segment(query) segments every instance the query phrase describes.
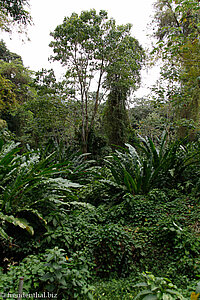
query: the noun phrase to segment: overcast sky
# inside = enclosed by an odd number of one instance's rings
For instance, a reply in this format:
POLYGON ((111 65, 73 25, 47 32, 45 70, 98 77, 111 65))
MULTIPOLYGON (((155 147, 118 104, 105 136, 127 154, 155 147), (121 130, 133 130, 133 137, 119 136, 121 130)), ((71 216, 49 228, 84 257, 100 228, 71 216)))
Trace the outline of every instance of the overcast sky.
MULTIPOLYGON (((51 40, 50 32, 55 30, 56 26, 62 23, 65 16, 70 16, 74 12, 79 13, 84 10, 96 9, 98 13, 100 9, 108 11, 108 16, 114 18, 118 25, 129 23, 133 24, 132 34, 146 49, 150 44, 150 40, 147 36, 147 24, 150 22, 153 15, 153 4, 156 0, 125 0, 121 1, 105 0, 98 1, 90 0, 86 0, 82 1, 78 0, 56 0, 30 0, 30 12, 34 22, 34 26, 28 28, 28 35, 31 41, 23 43, 21 40, 21 36, 17 34, 9 36, 7 33, 1 33, 1 37, 6 42, 7 46, 11 51, 21 55, 25 66, 35 71, 39 70, 42 68, 54 68, 58 76, 61 72, 58 63, 49 63, 48 58, 51 54, 52 49, 48 46, 51 40)), ((141 95, 147 92, 145 87, 150 85, 154 82, 158 75, 157 69, 154 69, 147 74, 146 71, 142 73, 143 81, 143 86, 141 90, 141 95)))

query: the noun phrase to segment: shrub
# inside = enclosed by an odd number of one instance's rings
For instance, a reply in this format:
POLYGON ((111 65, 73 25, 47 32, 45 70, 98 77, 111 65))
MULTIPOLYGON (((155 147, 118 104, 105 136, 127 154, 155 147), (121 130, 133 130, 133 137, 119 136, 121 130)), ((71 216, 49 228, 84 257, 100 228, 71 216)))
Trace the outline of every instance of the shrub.
POLYGON ((137 260, 137 255, 135 246, 133 241, 132 232, 129 232, 128 228, 123 228, 122 226, 112 224, 108 224, 104 225, 100 225, 95 227, 88 238, 88 247, 91 254, 94 258, 96 275, 109 277, 115 273, 119 275, 124 276, 128 274, 129 272, 134 270, 137 260))
POLYGON ((53 249, 49 249, 43 254, 33 256, 33 255, 27 257, 17 266, 11 266, 7 274, 1 274, 0 285, 1 290, 6 294, 10 293, 12 294, 17 292, 18 288, 18 283, 19 277, 23 275, 24 281, 23 291, 26 293, 33 294, 36 292, 48 292, 52 294, 57 294, 58 299, 91 299, 92 286, 89 285, 90 275, 88 269, 88 264, 83 252, 78 252, 69 258, 66 255, 64 250, 56 247, 53 249))
POLYGON ((135 287, 143 288, 143 290, 139 292, 135 299, 141 299, 162 300, 174 300, 178 299, 187 300, 181 294, 178 290, 177 288, 168 278, 156 277, 152 274, 148 273, 144 273, 142 274, 143 276, 145 281, 137 284, 136 283, 135 287))
POLYGON ((140 137, 140 143, 135 147, 129 144, 126 144, 127 148, 122 149, 122 151, 117 150, 105 159, 105 162, 110 172, 108 179, 102 179, 102 181, 105 185, 115 187, 116 190, 121 189, 122 194, 127 192, 133 195, 140 194, 145 194, 155 188, 173 188, 178 186, 176 185, 185 179, 182 176, 183 172, 188 168, 195 165, 199 161, 198 152, 196 151, 192 151, 188 153, 182 145, 180 141, 177 141, 172 144, 168 145, 166 141, 167 134, 164 132, 161 139, 160 145, 156 147, 152 140, 148 137, 144 138, 140 137))

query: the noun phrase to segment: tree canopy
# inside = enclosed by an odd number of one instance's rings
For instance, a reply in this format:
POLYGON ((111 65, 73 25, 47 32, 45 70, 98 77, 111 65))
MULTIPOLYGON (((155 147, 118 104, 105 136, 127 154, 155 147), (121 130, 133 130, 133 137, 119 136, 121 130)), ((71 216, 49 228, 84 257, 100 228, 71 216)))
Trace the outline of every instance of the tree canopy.
POLYGON ((155 4, 156 11, 153 23, 155 29, 154 32, 154 36, 159 40, 154 50, 162 59, 164 63, 164 67, 162 70, 163 78, 168 79, 171 83, 171 94, 177 109, 177 117, 182 123, 188 122, 193 129, 188 131, 185 126, 180 126, 179 135, 183 137, 187 135, 191 138, 194 138, 195 132, 199 132, 199 124, 200 120, 199 115, 200 107, 199 88, 198 79, 200 75, 200 45, 199 40, 200 32, 200 28, 199 24, 200 20, 200 4, 198 0, 187 1, 181 0, 158 0, 155 4))
POLYGON ((99 14, 94 10, 89 11, 82 11, 80 15, 73 13, 70 17, 66 17, 61 25, 57 26, 55 31, 50 34, 54 39, 50 44, 54 52, 52 59, 60 61, 62 65, 66 67, 66 77, 71 86, 75 99, 81 102, 82 110, 82 139, 84 152, 87 152, 87 147, 89 132, 93 126, 100 100, 99 96, 101 91, 109 91, 113 75, 118 77, 118 84, 126 86, 128 89, 132 86, 134 88, 139 80, 139 71, 141 66, 143 51, 139 44, 130 34, 131 24, 117 26, 114 19, 108 19, 108 15, 106 11, 100 11, 99 14), (88 108, 88 96, 91 91, 95 91, 95 98, 92 114, 89 121, 88 108))

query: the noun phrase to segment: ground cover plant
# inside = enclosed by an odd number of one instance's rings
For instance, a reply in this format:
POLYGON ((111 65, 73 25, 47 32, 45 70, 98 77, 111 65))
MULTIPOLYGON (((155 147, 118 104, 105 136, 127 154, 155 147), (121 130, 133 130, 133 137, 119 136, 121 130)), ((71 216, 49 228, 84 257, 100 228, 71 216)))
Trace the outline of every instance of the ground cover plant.
MULTIPOLYGON (((185 156, 181 155, 177 149, 176 164, 183 166, 183 161, 187 163, 175 186, 172 181, 161 188, 154 186, 148 190, 137 192, 128 188, 127 181, 121 176, 121 181, 117 182, 113 171, 113 179, 109 164, 90 168, 88 160, 79 170, 84 173, 84 180, 80 179, 80 175, 72 162, 53 163, 53 156, 46 153, 41 162, 39 154, 34 152, 19 154, 19 144, 2 144, 1 158, 2 162, 2 175, 1 244, 2 253, 1 258, 1 287, 7 293, 14 293, 17 289, 19 276, 23 274, 25 278, 24 291, 34 293, 38 290, 52 292, 59 295, 58 299, 94 299, 110 299, 110 287, 115 294, 116 299, 142 299, 148 295, 158 299, 186 299, 195 289, 200 271, 199 253, 200 249, 199 223, 200 203, 198 186, 200 181, 193 175, 188 182, 190 172, 198 174, 199 170, 197 166, 199 162, 196 146, 189 150, 185 146, 179 150, 184 152, 185 156), (160 278, 156 287, 148 282, 150 289, 140 290, 142 279, 142 272, 152 272, 153 275, 146 275, 147 282, 156 278, 160 278), (114 188, 110 189, 107 183, 113 180, 114 188), (32 189, 28 189, 30 180, 34 183, 32 189), (17 181, 21 182, 16 190, 15 186, 17 181), (21 200, 24 204, 23 209, 19 206, 21 200), (9 200, 18 199, 14 204, 9 200), (162 284, 166 284, 166 289, 161 288, 162 284), (122 280, 119 286, 115 283, 122 280), (124 279, 127 286, 122 285, 124 279), (36 187, 36 193, 31 193, 36 187), (109 194, 112 200, 108 202, 109 194), (75 181, 68 180, 68 176, 75 181), (87 176, 94 181, 87 180, 87 176), (101 178, 105 173, 105 179, 101 178), (8 194, 8 182, 10 194, 8 194), (95 189, 91 188, 93 184, 95 189)), ((129 151, 135 149, 127 144, 127 150, 123 152, 116 151, 112 155, 118 157, 117 164, 123 172, 127 166, 133 177, 135 169, 131 169, 130 163, 125 164, 126 160, 130 162, 129 151)), ((171 175, 168 167, 159 174, 165 178, 171 175)), ((139 155, 147 164, 150 158, 141 151, 139 155)), ((131 157, 133 164, 138 162, 131 157)))

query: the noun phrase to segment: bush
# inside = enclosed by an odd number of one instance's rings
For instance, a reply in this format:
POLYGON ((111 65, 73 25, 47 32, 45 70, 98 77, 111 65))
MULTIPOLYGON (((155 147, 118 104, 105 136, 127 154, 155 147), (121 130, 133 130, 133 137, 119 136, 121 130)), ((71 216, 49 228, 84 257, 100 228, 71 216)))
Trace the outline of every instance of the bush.
POLYGON ((96 274, 100 276, 110 276, 115 273, 119 275, 124 276, 128 274, 129 272, 134 270, 137 262, 137 254, 135 246, 133 241, 132 232, 129 232, 128 228, 123 228, 122 226, 111 224, 102 225, 96 226, 93 231, 88 238, 88 247, 91 254, 94 257, 96 274))
POLYGON ((105 281, 99 280, 94 283, 94 290, 93 295, 94 299, 103 300, 127 300, 134 299, 136 295, 136 289, 132 288, 138 279, 138 275, 134 273, 135 274, 131 274, 128 278, 124 278, 122 279, 118 277, 108 280, 103 280, 105 281))
POLYGON ((139 292, 135 298, 135 300, 137 299, 139 300, 146 299, 157 300, 155 299, 166 300, 175 300, 177 299, 182 300, 186 300, 187 299, 183 297, 180 292, 177 288, 168 278, 156 277, 152 274, 148 273, 143 273, 144 281, 135 285, 135 287, 139 288, 143 288, 143 290, 139 292))
POLYGON ((88 285, 91 278, 89 273, 87 260, 83 252, 74 253, 72 257, 68 258, 63 249, 59 249, 55 247, 54 249, 49 249, 43 254, 33 256, 33 255, 27 257, 17 266, 11 266, 7 274, 1 274, 0 287, 4 294, 12 294, 18 292, 18 280, 23 274, 24 280, 23 292, 26 293, 33 294, 39 291, 40 293, 47 292, 53 294, 57 294, 58 299, 91 299, 92 286, 88 285))

